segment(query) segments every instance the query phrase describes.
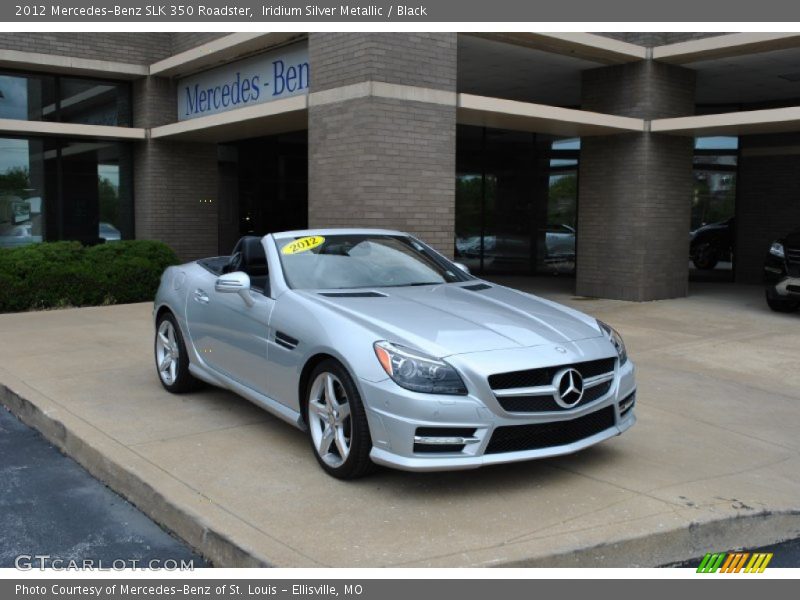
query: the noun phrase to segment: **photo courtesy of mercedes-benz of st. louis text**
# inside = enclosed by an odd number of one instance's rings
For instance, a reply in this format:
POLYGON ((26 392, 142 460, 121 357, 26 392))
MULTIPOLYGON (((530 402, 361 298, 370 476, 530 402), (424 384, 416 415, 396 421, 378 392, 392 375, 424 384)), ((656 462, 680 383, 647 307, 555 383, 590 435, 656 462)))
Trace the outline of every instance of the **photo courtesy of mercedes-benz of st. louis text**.
POLYGON ((155 362, 161 384, 172 393, 189 392, 203 382, 229 389, 305 431, 321 467, 336 478, 355 478, 369 473, 376 464, 412 471, 455 470, 573 453, 623 432, 634 424, 635 370, 619 334, 611 326, 560 304, 473 277, 465 266, 454 263, 417 238, 401 232, 372 229, 318 229, 241 238, 230 256, 210 257, 165 270, 154 304, 155 362))

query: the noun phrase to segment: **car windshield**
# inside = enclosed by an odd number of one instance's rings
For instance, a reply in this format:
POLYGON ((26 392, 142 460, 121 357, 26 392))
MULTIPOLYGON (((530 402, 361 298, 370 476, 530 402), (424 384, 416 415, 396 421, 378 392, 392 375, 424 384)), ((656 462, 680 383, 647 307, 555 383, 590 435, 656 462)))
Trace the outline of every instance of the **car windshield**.
POLYGON ((471 279, 464 271, 435 255, 413 239, 403 236, 364 234, 290 237, 276 239, 286 282, 293 289, 343 289, 432 285, 471 279))

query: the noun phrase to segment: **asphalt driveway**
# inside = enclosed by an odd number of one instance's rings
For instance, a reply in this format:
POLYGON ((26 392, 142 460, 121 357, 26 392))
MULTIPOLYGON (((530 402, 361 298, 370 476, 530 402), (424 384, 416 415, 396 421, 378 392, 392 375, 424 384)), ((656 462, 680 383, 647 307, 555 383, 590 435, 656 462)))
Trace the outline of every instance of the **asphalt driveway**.
POLYGON ((37 432, 22 423, 5 409, 0 407, 0 533, 0 568, 14 567, 19 556, 23 568, 40 560, 61 560, 63 566, 74 560, 81 564, 87 561, 98 567, 123 566, 145 565, 156 568, 171 568, 190 564, 195 568, 207 566, 204 560, 183 543, 171 536, 129 503, 95 479, 70 458, 63 455, 37 432), (48 555, 49 559, 29 558, 48 555))

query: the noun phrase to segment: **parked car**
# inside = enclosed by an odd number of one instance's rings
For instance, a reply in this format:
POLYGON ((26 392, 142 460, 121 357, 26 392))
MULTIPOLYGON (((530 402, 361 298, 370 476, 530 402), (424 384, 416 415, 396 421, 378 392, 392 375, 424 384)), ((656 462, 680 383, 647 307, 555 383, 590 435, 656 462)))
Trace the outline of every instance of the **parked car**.
POLYGON ((576 236, 576 232, 574 228, 565 224, 561 224, 550 228, 546 232, 546 260, 551 262, 575 259, 576 236))
POLYGON ((400 469, 426 471, 469 468, 572 453, 619 434, 633 425, 636 387, 633 368, 620 335, 606 324, 577 311, 537 297, 476 278, 416 238, 400 232, 361 229, 292 231, 240 239, 231 256, 203 259, 165 270, 154 304, 156 370, 162 384, 170 392, 187 392, 200 380, 231 390, 306 432, 317 460, 326 472, 341 479, 362 476, 376 463, 400 469))
POLYGON ((701 270, 710 270, 715 268, 720 261, 731 261, 733 254, 733 245, 735 221, 735 217, 731 217, 726 220, 706 225, 690 232, 690 257, 695 267, 701 270))
POLYGON ((764 275, 766 286, 766 302, 772 310, 780 312, 791 312, 797 310, 800 306, 800 228, 775 241, 771 244, 765 260, 764 275))
MULTIPOLYGON (((506 269, 511 270, 519 270, 521 266, 529 266, 531 259, 531 237, 527 235, 517 235, 509 234, 500 236, 494 235, 485 235, 483 240, 484 268, 499 271, 506 269)), ((545 255, 543 261, 548 264, 575 260, 575 229, 565 223, 549 228, 545 233, 545 255)), ((456 256, 471 265, 478 265, 481 253, 481 236, 460 237, 456 239, 456 256)))

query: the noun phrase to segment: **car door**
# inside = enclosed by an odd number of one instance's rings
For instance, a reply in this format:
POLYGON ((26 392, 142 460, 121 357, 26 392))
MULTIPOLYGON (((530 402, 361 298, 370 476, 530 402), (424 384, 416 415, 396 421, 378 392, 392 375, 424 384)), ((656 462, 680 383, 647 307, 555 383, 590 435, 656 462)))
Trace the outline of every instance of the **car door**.
POLYGON ((208 368, 263 394, 267 394, 266 363, 268 359, 269 320, 275 301, 254 288, 250 291, 253 305, 249 307, 238 294, 216 292, 215 288, 216 276, 202 281, 190 289, 187 301, 187 316, 189 332, 198 354, 208 368))

